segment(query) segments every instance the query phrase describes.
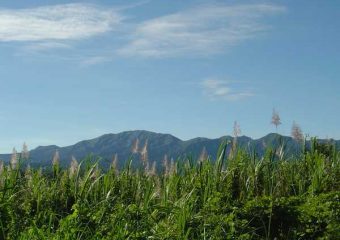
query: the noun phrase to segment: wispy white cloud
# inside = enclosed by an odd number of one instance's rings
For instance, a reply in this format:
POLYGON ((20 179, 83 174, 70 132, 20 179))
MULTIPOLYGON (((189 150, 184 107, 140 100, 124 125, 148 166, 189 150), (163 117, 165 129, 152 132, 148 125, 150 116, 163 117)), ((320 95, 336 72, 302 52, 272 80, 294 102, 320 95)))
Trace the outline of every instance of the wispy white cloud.
POLYGON ((114 29, 114 27, 121 23, 123 18, 118 12, 111 9, 106 9, 93 5, 77 3, 78 4, 67 4, 50 6, 46 6, 28 9, 0 9, 0 41, 6 42, 13 41, 48 41, 71 40, 84 39, 108 32, 114 29))
MULTIPOLYGON (((264 4, 242 5, 205 5, 152 19, 142 22, 133 22, 133 17, 129 23, 125 22, 126 16, 123 10, 136 5, 113 8, 105 8, 98 5, 79 3, 38 7, 26 9, 6 9, 0 8, 0 42, 22 42, 19 46, 19 54, 43 53, 48 52, 48 57, 58 57, 79 61, 80 66, 86 66, 106 62, 117 54, 121 56, 161 57, 210 55, 222 52, 248 39, 253 38, 268 30, 270 26, 262 23, 261 19, 269 15, 276 15, 286 10, 283 6, 264 4), (86 39, 119 29, 121 34, 110 34, 111 42, 104 42, 104 46, 90 46, 93 57, 86 57, 88 50, 76 44, 75 40, 86 39), (112 56, 103 57, 103 47, 110 50, 104 54, 112 56), (56 49, 59 51, 49 52, 56 49)), ((135 6, 145 3, 141 2, 135 6)))
POLYGON ((111 58, 107 56, 91 56, 93 57, 88 57, 83 59, 80 63, 80 66, 85 67, 93 65, 97 65, 98 64, 107 62, 111 61, 111 58))
POLYGON ((25 45, 23 48, 23 50, 31 52, 40 52, 47 51, 53 49, 70 49, 73 47, 70 45, 65 43, 55 42, 50 42, 46 41, 48 42, 41 42, 25 45))
POLYGON ((230 82, 226 81, 223 81, 215 79, 207 79, 203 81, 202 80, 201 84, 202 85, 204 94, 208 96, 210 99, 215 100, 219 100, 219 99, 231 101, 235 101, 254 96, 254 93, 250 91, 237 90, 232 87, 230 82))
POLYGON ((225 5, 217 5, 203 6, 169 15, 163 16, 140 23, 136 28, 129 43, 118 51, 122 55, 132 56, 155 57, 165 57, 183 55, 187 54, 202 55, 218 53, 247 39, 252 38, 263 32, 267 31, 269 27, 261 22, 260 19, 268 15, 278 14, 284 12, 285 8, 281 6, 262 4, 254 5, 235 5, 231 6, 225 5))

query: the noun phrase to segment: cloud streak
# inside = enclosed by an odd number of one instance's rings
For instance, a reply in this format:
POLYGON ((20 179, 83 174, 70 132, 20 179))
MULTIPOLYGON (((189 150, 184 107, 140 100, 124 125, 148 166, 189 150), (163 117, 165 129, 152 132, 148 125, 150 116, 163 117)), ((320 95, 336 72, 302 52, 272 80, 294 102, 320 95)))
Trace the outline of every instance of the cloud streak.
POLYGON ((260 22, 261 19, 269 15, 275 15, 284 12, 285 8, 280 6, 264 4, 257 4, 255 5, 235 5, 231 6, 223 5, 219 5, 203 6, 169 15, 163 16, 138 24, 132 35, 130 42, 118 51, 121 55, 130 56, 155 57, 168 57, 188 54, 201 55, 208 55, 217 53, 240 43, 247 39, 253 38, 269 29, 270 27, 260 22))
POLYGON ((250 97, 255 95, 250 91, 237 91, 232 88, 230 83, 226 81, 224 81, 213 79, 207 79, 203 81, 202 80, 201 84, 202 85, 204 94, 208 96, 211 100, 220 100, 235 101, 250 97))
POLYGON ((109 57, 105 56, 91 56, 93 57, 88 57, 83 59, 80 63, 80 66, 85 67, 107 62, 111 61, 113 60, 109 57))
POLYGON ((48 51, 52 49, 69 49, 73 48, 69 45, 64 43, 56 42, 50 42, 46 41, 48 42, 40 42, 24 46, 23 49, 24 50, 30 52, 41 52, 48 51))
POLYGON ((78 59, 76 55, 81 55, 89 49, 83 49, 82 45, 76 46, 75 41, 87 39, 109 33, 110 42, 103 42, 104 46, 91 46, 94 57, 82 57, 81 65, 85 66, 98 64, 104 62, 113 57, 139 57, 156 58, 179 57, 205 57, 224 52, 228 49, 269 30, 270 26, 263 24, 261 20, 270 15, 276 15, 285 11, 284 7, 276 5, 264 4, 240 5, 204 5, 190 9, 140 22, 131 21, 127 23, 123 8, 105 8, 92 4, 74 3, 23 9, 0 9, 0 42, 18 42, 22 44, 20 50, 25 54, 39 53, 51 56, 61 55, 71 59, 78 59), (109 50, 105 53, 111 56, 101 57, 103 47, 109 50), (119 35, 113 30, 120 30, 119 35))
POLYGON ((115 11, 111 9, 104 9, 94 5, 84 4, 77 3, 79 4, 67 4, 51 6, 46 6, 28 9, 0 9, 0 41, 4 42, 17 41, 44 41, 73 40, 84 39, 108 32, 114 29, 114 27, 121 23, 123 17, 115 11))

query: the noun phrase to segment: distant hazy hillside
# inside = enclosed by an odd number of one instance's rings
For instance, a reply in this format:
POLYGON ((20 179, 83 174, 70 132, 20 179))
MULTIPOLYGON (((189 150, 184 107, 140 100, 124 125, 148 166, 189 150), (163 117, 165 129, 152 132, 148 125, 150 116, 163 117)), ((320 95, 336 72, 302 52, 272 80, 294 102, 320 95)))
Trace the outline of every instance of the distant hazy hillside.
MULTIPOLYGON (((217 151, 218 147, 222 140, 226 138, 232 141, 233 138, 229 136, 222 137, 217 139, 199 138, 192 139, 187 141, 183 141, 169 134, 163 134, 140 130, 128 131, 116 134, 108 134, 92 139, 82 141, 70 146, 64 147, 59 147, 54 145, 48 146, 41 146, 30 151, 30 160, 32 165, 40 165, 45 166, 51 164, 52 158, 56 150, 59 151, 62 165, 68 165, 72 156, 81 159, 91 154, 104 158, 102 162, 104 166, 110 163, 113 155, 117 152, 120 165, 124 164, 127 159, 131 156, 131 148, 135 140, 139 138, 139 148, 143 147, 146 140, 148 140, 148 154, 150 161, 162 162, 165 153, 169 158, 176 158, 187 155, 195 157, 199 156, 204 147, 208 154, 214 158, 217 151)), ((259 155, 263 154, 266 147, 277 147, 280 141, 284 142, 288 152, 293 154, 297 149, 297 145, 293 138, 271 133, 259 139, 254 139, 244 136, 238 137, 238 145, 250 151, 254 151, 259 155)), ((10 154, 2 154, 0 157, 1 160, 9 161, 10 154)), ((340 141, 336 141, 337 148, 340 148, 340 141)))

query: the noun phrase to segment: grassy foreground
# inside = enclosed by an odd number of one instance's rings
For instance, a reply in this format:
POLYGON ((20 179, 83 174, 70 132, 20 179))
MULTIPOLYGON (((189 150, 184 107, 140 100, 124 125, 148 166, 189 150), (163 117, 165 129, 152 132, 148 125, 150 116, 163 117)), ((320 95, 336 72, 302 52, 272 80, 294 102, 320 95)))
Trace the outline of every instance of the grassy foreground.
POLYGON ((133 155, 125 168, 119 171, 113 164, 109 171, 101 172, 96 164, 89 165, 84 161, 78 165, 75 159, 69 169, 60 169, 58 161, 54 161, 51 171, 47 173, 38 170, 15 167, 2 167, 0 173, 0 239, 340 239, 340 153, 334 150, 328 151, 314 143, 310 151, 304 151, 295 159, 286 159, 282 149, 268 150, 265 156, 260 158, 255 155, 239 150, 227 155, 226 148, 228 144, 224 142, 220 147, 217 159, 201 159, 197 162, 190 159, 186 159, 158 166, 158 173, 149 168, 131 169, 133 155))

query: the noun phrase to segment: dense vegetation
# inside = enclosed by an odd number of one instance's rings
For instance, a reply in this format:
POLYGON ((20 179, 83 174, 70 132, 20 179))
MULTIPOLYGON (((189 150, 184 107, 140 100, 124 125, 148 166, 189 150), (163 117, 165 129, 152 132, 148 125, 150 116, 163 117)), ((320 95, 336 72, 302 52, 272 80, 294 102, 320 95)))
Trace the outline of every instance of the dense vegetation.
POLYGON ((197 161, 189 158, 171 162, 165 161, 163 166, 158 166, 158 171, 148 166, 146 157, 140 169, 132 169, 131 162, 136 160, 133 154, 126 168, 118 170, 114 164, 106 171, 101 171, 97 163, 92 164, 90 160, 84 160, 78 165, 74 159, 69 169, 61 169, 56 158, 49 172, 24 167, 23 158, 18 166, 0 167, 0 239, 340 239, 340 153, 330 146, 319 144, 315 140, 309 150, 304 149, 297 157, 287 159, 282 148, 268 150, 262 158, 255 154, 234 148, 227 154, 227 142, 221 143, 216 160, 205 157, 197 161))

